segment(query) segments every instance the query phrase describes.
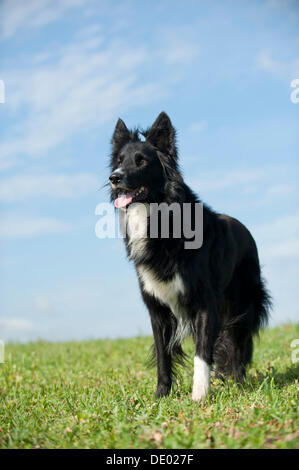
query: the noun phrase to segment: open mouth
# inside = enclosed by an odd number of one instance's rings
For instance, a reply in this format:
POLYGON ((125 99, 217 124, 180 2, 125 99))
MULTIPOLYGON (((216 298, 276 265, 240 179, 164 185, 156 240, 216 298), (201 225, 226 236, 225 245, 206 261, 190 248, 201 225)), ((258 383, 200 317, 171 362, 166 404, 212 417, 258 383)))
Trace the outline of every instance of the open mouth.
POLYGON ((133 202, 137 202, 141 201, 145 199, 148 193, 148 189, 146 187, 142 186, 133 190, 121 190, 114 202, 115 207, 118 208, 122 208, 127 206, 133 202))

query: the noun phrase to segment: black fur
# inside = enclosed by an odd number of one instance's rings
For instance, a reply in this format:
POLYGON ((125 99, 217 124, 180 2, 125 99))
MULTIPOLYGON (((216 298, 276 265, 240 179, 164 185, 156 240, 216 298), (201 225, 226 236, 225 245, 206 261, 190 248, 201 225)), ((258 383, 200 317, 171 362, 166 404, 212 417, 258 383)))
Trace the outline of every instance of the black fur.
MULTIPOLYGON (((137 255, 132 256, 129 238, 125 239, 128 254, 133 260, 137 269, 142 266, 151 271, 159 281, 170 281, 178 272, 184 284, 185 290, 179 297, 179 303, 187 314, 190 325, 190 331, 194 338, 196 354, 210 365, 214 364, 217 377, 223 378, 232 375, 236 381, 242 381, 245 375, 245 368, 252 358, 253 345, 252 338, 267 322, 270 305, 270 299, 262 280, 256 244, 247 228, 234 218, 216 213, 204 204, 203 209, 203 245, 197 250, 184 248, 184 238, 148 238, 144 249, 137 255)), ((179 169, 175 135, 175 131, 168 116, 163 112, 158 117, 152 127, 145 132, 129 131, 123 121, 119 119, 112 138, 111 176, 111 201, 115 200, 119 193, 145 186, 148 191, 140 200, 147 203, 176 202, 181 205, 187 202, 193 205, 200 200, 185 183, 179 169), (141 141, 140 133, 146 139, 141 141)), ((143 281, 138 273, 142 296, 150 315, 154 338, 154 348, 158 374, 157 396, 167 395, 170 391, 174 376, 176 362, 182 362, 184 354, 179 340, 174 341, 178 320, 167 305, 144 289, 143 281)))

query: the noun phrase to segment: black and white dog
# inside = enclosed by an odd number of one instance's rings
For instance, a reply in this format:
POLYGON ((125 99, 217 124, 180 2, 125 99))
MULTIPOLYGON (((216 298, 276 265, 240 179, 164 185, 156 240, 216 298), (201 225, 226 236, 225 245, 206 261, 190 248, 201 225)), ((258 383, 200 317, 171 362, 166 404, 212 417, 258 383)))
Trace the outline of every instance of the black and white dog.
POLYGON ((255 241, 244 225, 234 218, 213 212, 208 206, 202 205, 202 218, 203 242, 200 248, 186 249, 184 233, 179 237, 149 237, 149 207, 154 203, 178 204, 182 207, 188 203, 192 207, 201 202, 185 183, 179 170, 175 131, 167 114, 162 111, 151 128, 142 132, 137 129, 131 132, 120 118, 117 123, 112 139, 111 176, 110 174, 111 198, 120 213, 125 214, 126 234, 125 241, 128 255, 135 265, 143 298, 150 315, 154 338, 154 356, 156 360, 158 374, 157 397, 169 395, 174 377, 176 363, 182 363, 184 358, 181 342, 186 335, 192 334, 195 342, 194 373, 192 399, 199 402, 208 394, 211 366, 215 364, 215 373, 217 377, 233 376, 237 382, 242 382, 245 375, 245 368, 252 358, 254 334, 267 323, 270 300, 263 283, 255 241), (146 211, 140 210, 141 206, 146 207, 146 211))

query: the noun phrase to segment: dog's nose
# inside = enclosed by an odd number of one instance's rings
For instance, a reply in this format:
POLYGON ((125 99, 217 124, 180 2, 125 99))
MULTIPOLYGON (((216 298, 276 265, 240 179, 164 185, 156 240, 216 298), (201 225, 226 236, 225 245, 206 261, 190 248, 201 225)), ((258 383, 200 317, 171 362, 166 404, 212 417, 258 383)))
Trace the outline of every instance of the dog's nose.
POLYGON ((110 175, 109 179, 112 184, 115 185, 119 184, 122 178, 122 175, 118 172, 114 172, 110 175))

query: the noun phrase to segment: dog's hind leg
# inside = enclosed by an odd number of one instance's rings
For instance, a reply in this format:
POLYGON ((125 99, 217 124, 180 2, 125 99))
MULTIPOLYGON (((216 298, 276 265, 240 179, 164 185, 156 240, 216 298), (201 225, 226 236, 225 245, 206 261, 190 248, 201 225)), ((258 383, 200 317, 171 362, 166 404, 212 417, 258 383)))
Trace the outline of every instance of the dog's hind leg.
POLYGON ((236 383, 242 384, 244 381, 246 373, 246 366, 251 362, 253 348, 252 335, 250 332, 246 331, 246 327, 244 328, 237 327, 232 329, 231 333, 230 331, 231 341, 230 361, 229 368, 231 369, 232 375, 236 383))
POLYGON ((215 377, 224 380, 229 377, 232 377, 237 383, 243 383, 246 371, 246 365, 251 361, 253 346, 251 333, 230 327, 221 331, 219 336, 216 341, 213 358, 216 366, 215 371, 215 377))
POLYGON ((269 295, 266 290, 261 275, 260 268, 258 259, 257 255, 244 258, 236 270, 233 278, 226 292, 226 307, 224 311, 224 316, 223 325, 219 336, 216 341, 214 353, 214 361, 216 364, 216 376, 222 378, 229 376, 233 376, 236 382, 243 382, 246 371, 246 367, 251 361, 253 350, 253 336, 258 333, 259 329, 267 323, 268 314, 271 303, 269 295))

